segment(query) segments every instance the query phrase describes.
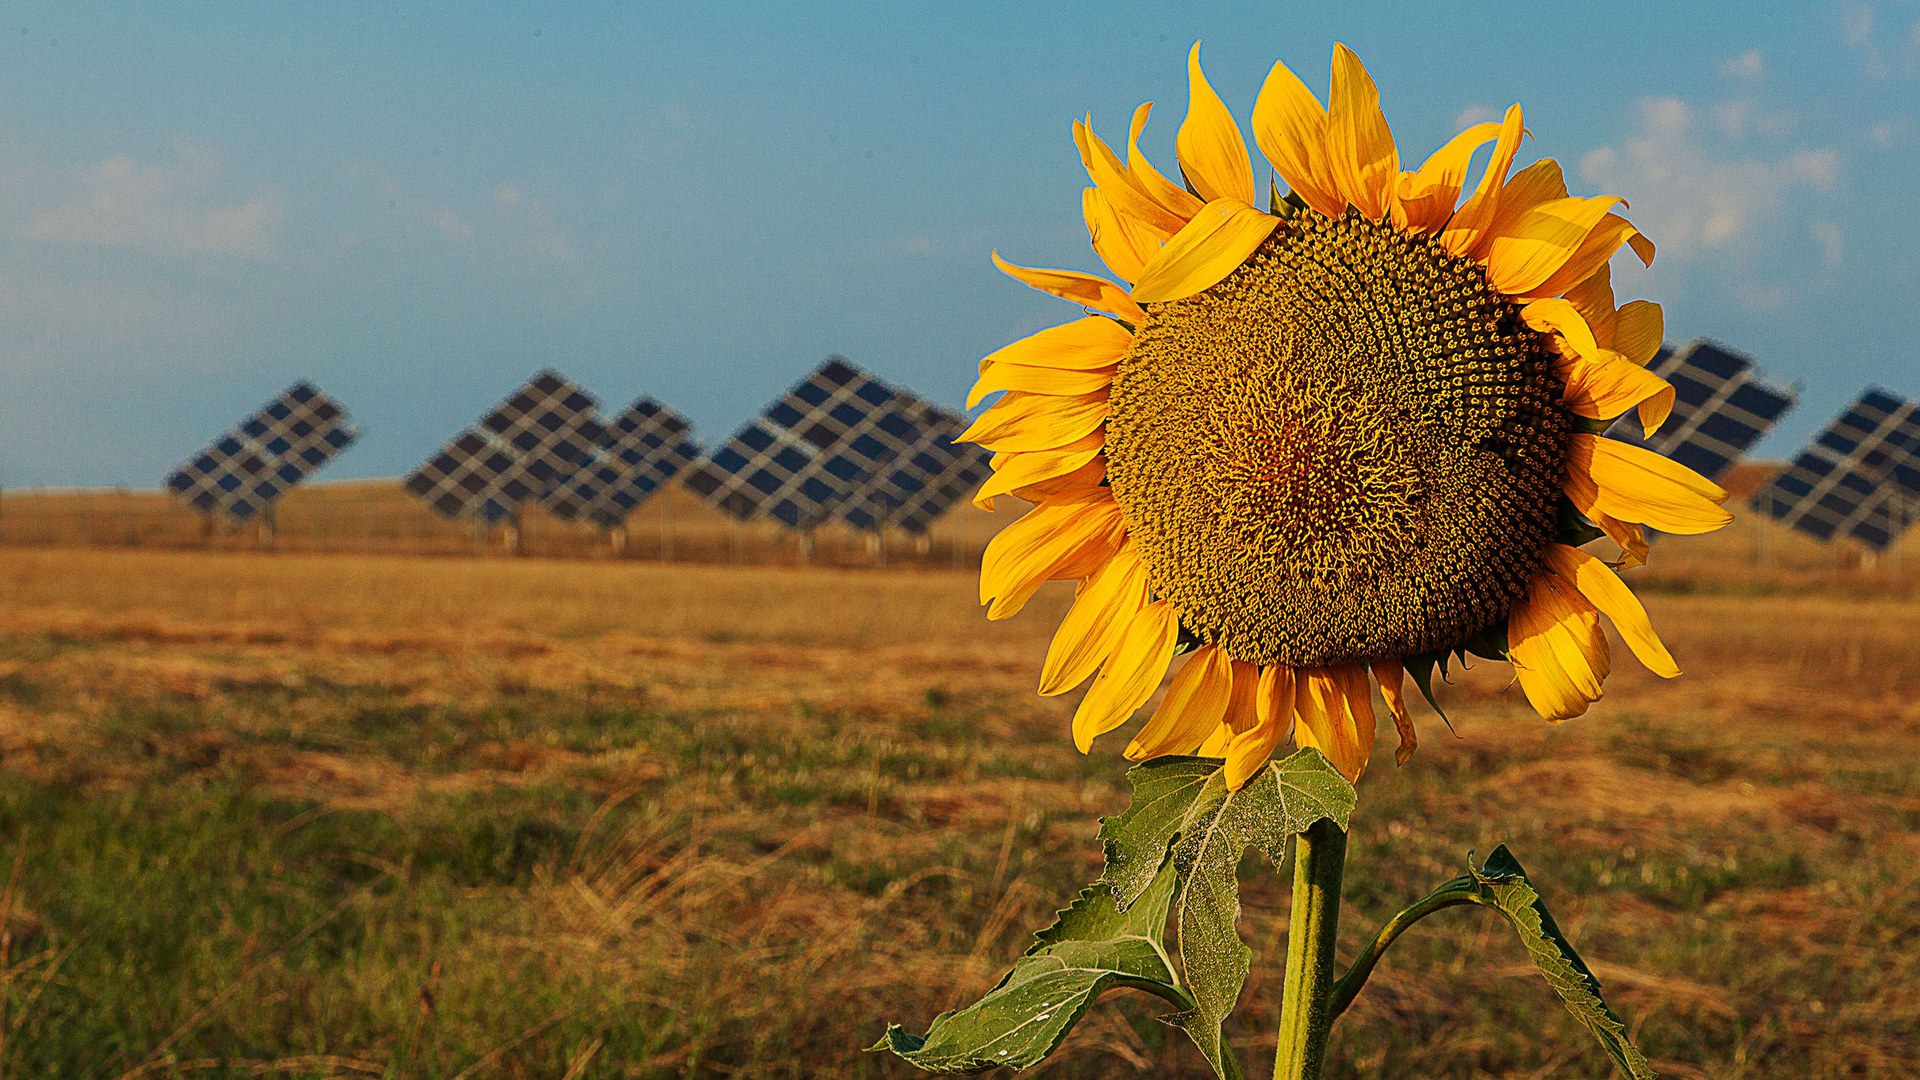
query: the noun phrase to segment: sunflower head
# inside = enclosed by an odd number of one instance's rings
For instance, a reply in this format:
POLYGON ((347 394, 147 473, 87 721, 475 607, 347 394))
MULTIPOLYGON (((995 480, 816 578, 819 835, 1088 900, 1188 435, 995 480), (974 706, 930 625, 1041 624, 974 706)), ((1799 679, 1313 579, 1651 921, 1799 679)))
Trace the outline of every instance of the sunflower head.
POLYGON ((1629 409, 1651 433, 1671 410, 1673 388, 1645 368, 1663 337, 1659 307, 1643 300, 1616 306, 1608 262, 1624 245, 1649 262, 1654 248, 1617 212, 1618 198, 1570 196, 1553 159, 1512 171, 1525 132, 1520 108, 1460 133, 1414 170, 1404 172, 1373 83, 1352 51, 1336 45, 1327 107, 1282 64, 1275 64, 1253 108, 1254 139, 1288 192, 1258 209, 1254 168, 1237 123, 1202 75, 1197 44, 1188 58, 1192 98, 1176 141, 1182 185, 1167 179, 1138 150, 1150 103, 1135 111, 1124 158, 1079 121, 1073 136, 1091 181, 1082 204, 1093 248, 1125 286, 1088 274, 1000 265, 1008 274, 1096 313, 1013 344, 985 358, 970 404, 1002 392, 963 437, 994 451, 994 473, 976 501, 1011 493, 1035 505, 988 546, 980 587, 991 618, 1013 615, 1046 580, 1077 580, 1079 590, 1043 664, 1040 692, 1057 695, 1093 679, 1073 721, 1079 746, 1123 724, 1157 689, 1177 652, 1191 652, 1152 717, 1126 747, 1134 759, 1187 751, 1224 757, 1236 788, 1285 740, 1322 749, 1353 779, 1365 768, 1374 739, 1373 683, 1398 727, 1403 761, 1415 742, 1402 691, 1405 671, 1466 651, 1507 658, 1530 703, 1549 720, 1577 716, 1599 697, 1611 658, 1598 615, 1607 614, 1637 658, 1663 677, 1679 671, 1613 567, 1645 561, 1645 527, 1694 534, 1725 525, 1724 491, 1673 461, 1597 434, 1629 409), (1604 534, 1623 554, 1612 566, 1583 547, 1604 534), (1492 155, 1470 190, 1470 161, 1490 142, 1492 155))

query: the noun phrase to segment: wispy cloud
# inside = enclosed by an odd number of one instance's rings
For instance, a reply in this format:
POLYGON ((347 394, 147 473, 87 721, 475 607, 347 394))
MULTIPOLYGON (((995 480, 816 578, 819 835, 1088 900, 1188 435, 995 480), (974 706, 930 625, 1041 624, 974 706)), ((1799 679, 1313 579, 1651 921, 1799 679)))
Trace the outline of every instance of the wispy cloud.
POLYGON ((1761 79, 1764 73, 1764 62, 1762 54, 1759 49, 1749 49, 1738 56, 1725 59, 1721 62, 1720 69, 1722 74, 1745 81, 1755 81, 1761 79))
POLYGON ((1889 25, 1874 6, 1862 3, 1847 3, 1842 9, 1840 29, 1843 42, 1861 52, 1864 70, 1869 77, 1880 79, 1920 76, 1920 17, 1903 17, 1889 25))
POLYGON ((266 260, 277 253, 284 212, 283 199, 276 191, 264 191, 236 199, 220 192, 221 166, 217 156, 203 148, 180 147, 173 162, 161 163, 119 155, 73 172, 61 186, 61 195, 30 213, 21 232, 25 238, 52 243, 141 251, 166 256, 213 254, 266 260))
POLYGON ((1681 260, 1759 239, 1787 213, 1791 200, 1807 193, 1827 191, 1836 184, 1840 157, 1832 147, 1801 148, 1769 153, 1740 136, 1748 129, 1739 125, 1731 137, 1711 138, 1695 106, 1675 97, 1652 97, 1640 102, 1637 129, 1620 143, 1591 150, 1580 162, 1581 176, 1604 190, 1620 193, 1636 203, 1636 219, 1660 242, 1667 257, 1681 260))

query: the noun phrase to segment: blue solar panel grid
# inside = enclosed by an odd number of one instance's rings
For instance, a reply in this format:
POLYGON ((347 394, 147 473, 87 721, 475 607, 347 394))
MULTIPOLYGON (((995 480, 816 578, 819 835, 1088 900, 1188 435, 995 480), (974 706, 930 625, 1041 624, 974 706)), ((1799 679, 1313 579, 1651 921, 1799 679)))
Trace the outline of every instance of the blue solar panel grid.
POLYGON ((593 458, 569 477, 554 486, 542 502, 549 511, 566 520, 585 520, 609 529, 621 524, 636 508, 699 456, 701 450, 691 435, 690 425, 677 413, 649 397, 639 398, 606 427, 605 435, 593 458))
POLYGON ((581 469, 593 456, 606 435, 597 418, 597 401, 588 393, 556 372, 543 370, 473 426, 465 430, 407 476, 403 485, 434 511, 451 519, 473 518, 492 524, 515 516, 525 502, 545 496, 557 483, 581 469))
POLYGON ((1889 546, 1920 517, 1920 407, 1881 388, 1868 389, 1806 447, 1789 466, 1752 498, 1753 508, 1822 541, 1846 535, 1878 551, 1889 546))
POLYGON ((911 394, 887 385, 837 357, 831 358, 689 471, 685 484, 698 495, 737 519, 771 518, 793 529, 808 529, 822 522, 889 463, 920 440, 932 407, 911 394))
POLYGON ((952 440, 966 429, 964 418, 929 406, 921 436, 881 470, 873 479, 836 511, 837 518, 856 529, 870 530, 884 526, 921 534, 956 501, 967 495, 990 474, 988 452, 970 444, 956 444, 952 440))
POLYGON ((1700 340, 1674 350, 1662 349, 1648 367, 1669 381, 1675 389, 1675 403, 1669 420, 1650 439, 1644 436, 1636 415, 1630 413, 1613 425, 1609 436, 1662 453, 1712 480, 1722 479, 1795 402, 1793 393, 1764 382, 1749 359, 1716 343, 1700 340))
POLYGON ((304 380, 293 385, 167 476, 165 486, 202 513, 224 513, 243 522, 265 511, 281 495, 336 456, 358 437, 341 404, 304 380))

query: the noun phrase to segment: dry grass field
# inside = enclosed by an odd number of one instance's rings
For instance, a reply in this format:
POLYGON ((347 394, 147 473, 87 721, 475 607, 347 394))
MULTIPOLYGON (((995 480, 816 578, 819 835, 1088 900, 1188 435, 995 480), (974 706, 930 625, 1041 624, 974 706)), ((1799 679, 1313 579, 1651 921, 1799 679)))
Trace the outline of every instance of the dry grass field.
MULTIPOLYGON (((676 566, 650 562, 4 548, 0 562, 0 1077, 396 1077, 904 1076, 903 1065, 860 1052, 890 1019, 917 1026, 986 989, 1062 900, 1099 872, 1094 822, 1126 801, 1117 746, 1079 757, 1065 735, 1072 702, 1032 696, 1042 646, 1066 597, 1051 590, 1011 624, 984 622, 967 572, 676 566)), ((1428 716, 1416 759, 1398 770, 1386 745, 1360 787, 1343 952, 1389 913, 1503 840, 1512 845, 1664 1074, 1675 1077, 1915 1077, 1920 1065, 1920 601, 1910 577, 1842 585, 1817 565, 1727 578, 1725 551, 1671 559, 1648 603, 1688 674, 1665 684, 1623 661, 1595 713, 1557 728, 1538 721, 1494 670, 1469 671, 1445 692, 1457 734, 1428 716)), ((1403 938, 1334 1037, 1337 1076, 1603 1077, 1607 1068, 1498 922, 1456 910, 1403 938)), ((1201 1076, 1202 1062, 1137 994, 1098 1005, 1048 1074, 1201 1076)), ((1233 1036, 1261 1075, 1283 942, 1287 889, 1257 857, 1245 866, 1246 935, 1259 957, 1233 1036)))

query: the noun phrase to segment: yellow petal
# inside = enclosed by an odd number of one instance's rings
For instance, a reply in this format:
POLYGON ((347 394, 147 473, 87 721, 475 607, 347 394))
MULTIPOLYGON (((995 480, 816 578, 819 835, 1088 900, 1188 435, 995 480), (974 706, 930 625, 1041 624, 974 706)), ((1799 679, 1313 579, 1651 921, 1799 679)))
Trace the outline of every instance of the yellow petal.
MULTIPOLYGON (((1487 263, 1490 283, 1499 291, 1514 296, 1551 295, 1552 291, 1538 288, 1558 271, 1563 269, 1620 200, 1610 196, 1555 199, 1537 205, 1519 215, 1509 230, 1492 235, 1487 263)), ((1567 288, 1583 277, 1567 282, 1567 288)))
POLYGON ((1663 311, 1657 303, 1644 300, 1636 300, 1620 307, 1615 316, 1613 332, 1609 347, 1619 352, 1631 362, 1641 366, 1647 365, 1657 353, 1663 343, 1664 333, 1663 311))
POLYGON ((1232 697, 1233 675, 1231 659, 1218 646, 1202 646, 1194 652, 1174 678, 1160 705, 1126 749, 1125 756, 1132 760, 1144 760, 1170 753, 1184 753, 1199 745, 1208 734, 1220 727, 1232 697))
POLYGON ((1298 719, 1294 734, 1295 745, 1318 748, 1351 782, 1357 782, 1370 757, 1374 736, 1374 715, 1371 702, 1371 691, 1364 669, 1354 664, 1327 669, 1302 669, 1295 673, 1300 685, 1297 697, 1298 719))
POLYGON ((1678 677, 1680 671, 1672 656, 1654 631, 1643 605, 1613 570, 1603 561, 1587 552, 1563 544, 1552 544, 1547 550, 1547 568, 1568 582, 1616 626, 1629 648, 1645 667, 1664 679, 1678 677))
POLYGON ((1587 601, 1550 571, 1537 576, 1526 600, 1515 606, 1508 620, 1509 658, 1525 695, 1538 713, 1546 719, 1559 721, 1583 714, 1591 702, 1599 699, 1610 664, 1605 636, 1600 629, 1597 612, 1587 601))
POLYGON ((1256 665, 1241 660, 1232 660, 1233 679, 1232 694, 1223 722, 1234 734, 1250 729, 1257 721, 1258 709, 1257 700, 1261 669, 1256 665))
POLYGON ((1071 323, 1046 329, 1008 345, 987 356, 980 362, 979 371, 983 376, 991 366, 999 363, 1083 370, 1110 368, 1117 364, 1132 342, 1132 334, 1115 320, 1099 316, 1090 316, 1071 323))
POLYGON ((1562 350, 1570 355, 1597 360, 1601 351, 1594 334, 1585 319, 1569 300, 1556 298, 1533 300, 1522 309, 1522 317, 1528 326, 1539 332, 1558 334, 1565 339, 1566 347, 1562 350))
POLYGON ((1102 456, 1097 456, 1083 466, 1054 478, 1035 481, 1012 490, 1016 497, 1034 504, 1084 502, 1103 497, 1108 490, 1104 484, 1106 459, 1102 456))
POLYGON ((973 497, 973 502, 982 509, 993 510, 993 500, 998 496, 1073 473, 1089 464, 1103 450, 1104 434, 1097 432, 1057 450, 1022 452, 996 455, 992 461, 993 475, 987 479, 973 497))
POLYGON ((1388 218, 1397 192, 1399 172, 1398 152, 1379 102, 1377 87, 1355 54, 1346 46, 1337 42, 1333 58, 1329 108, 1327 154, 1332 174, 1342 194, 1369 221, 1388 218))
POLYGON ((1399 182, 1399 196, 1395 225, 1415 231, 1430 232, 1442 228, 1453 214, 1472 158, 1479 148, 1497 137, 1501 129, 1498 123, 1484 122, 1474 125, 1457 135, 1428 158, 1417 171, 1403 175, 1399 182))
POLYGON ((1176 149, 1183 173, 1199 197, 1207 200, 1232 199, 1244 204, 1253 204, 1257 197, 1248 152, 1233 116, 1208 83, 1201 69, 1199 57, 1200 44, 1196 41, 1189 56, 1190 101, 1188 111, 1176 137, 1176 149))
POLYGON ((1381 694, 1394 721, 1399 741, 1396 751, 1396 765, 1404 765, 1413 755, 1417 745, 1417 735, 1404 696, 1404 669, 1401 659, 1389 658, 1371 663, 1371 671, 1379 686, 1381 694))
POLYGON ((1119 213, 1097 188, 1088 188, 1083 191, 1083 214, 1087 224, 1091 245, 1112 272, 1123 281, 1131 282, 1137 279, 1141 270, 1162 244, 1162 236, 1130 216, 1119 213))
POLYGON ((1645 267, 1650 267, 1656 256, 1656 247, 1653 241, 1635 228, 1628 237, 1627 242, 1645 267))
POLYGON ((1198 757, 1223 758, 1234 736, 1233 730, 1224 723, 1219 726, 1206 738, 1195 752, 1198 757))
POLYGON ((1602 218, 1564 262, 1541 283, 1524 290, 1526 296, 1551 296, 1565 293, 1606 265, 1626 240, 1637 234, 1631 225, 1617 214, 1608 213, 1602 218))
POLYGON ((1070 271, 1020 267, 1002 260, 996 252, 991 254, 995 265, 1010 276, 1032 287, 1089 308, 1111 314, 1137 325, 1144 321, 1145 314, 1127 293, 1111 282, 1088 274, 1070 271))
POLYGON ((1454 254, 1483 256, 1490 236, 1488 229, 1499 203, 1500 193, 1525 132, 1521 107, 1516 103, 1506 112, 1494 150, 1473 196, 1456 211, 1441 235, 1442 243, 1454 254))
POLYGON ((1728 493, 1690 469, 1652 451, 1615 440, 1578 432, 1570 436, 1566 492, 1576 508, 1592 520, 1596 512, 1670 533, 1688 535, 1710 532, 1728 524, 1733 517, 1719 506, 1728 493))
POLYGON ((1253 115, 1253 128, 1257 144, 1279 174, 1312 210, 1332 218, 1345 212, 1347 201, 1334 179, 1326 156, 1328 113, 1309 89, 1282 63, 1276 62, 1258 96, 1253 115))
POLYGON ((1565 299, 1572 304, 1585 320, 1602 346, 1617 348, 1612 342, 1617 316, 1609 269, 1604 264, 1598 271, 1565 293, 1565 299))
POLYGON ((1041 671, 1038 693, 1047 697, 1067 692, 1089 678, 1114 653, 1124 631, 1150 602, 1146 574, 1131 544, 1125 544, 1101 569, 1083 584, 1052 640, 1041 671))
POLYGON ((1063 447, 1100 429, 1106 420, 1109 410, 1107 392, 1100 392, 1068 396, 1012 391, 1006 393, 976 419, 955 441, 970 442, 996 452, 1038 451, 1063 447))
POLYGON ((1083 753, 1089 752, 1093 739, 1123 724, 1152 694, 1162 680, 1171 661, 1177 640, 1178 620, 1173 608, 1164 600, 1149 604, 1127 625, 1111 657, 1105 662, 1072 719, 1075 745, 1083 753))
POLYGON ((1558 366, 1566 385, 1563 401, 1578 415, 1594 419, 1612 419, 1638 406, 1645 434, 1651 436, 1671 413, 1675 398, 1674 388, 1665 379, 1627 361, 1616 353, 1606 352, 1600 360, 1576 359, 1558 366))
POLYGON ((1140 150, 1138 141, 1151 112, 1153 102, 1145 102, 1137 108, 1132 119, 1128 147, 1129 172, 1136 186, 1155 202, 1171 213, 1183 224, 1204 206, 1204 200, 1167 179, 1140 150))
POLYGON ((1038 506, 996 534, 983 553, 980 586, 980 602, 988 607, 988 619, 997 621, 1016 614, 1045 581, 1089 576, 1117 550, 1126 532, 1119 508, 1109 495, 1102 500, 1038 506))
POLYGON ((1495 238, 1510 232, 1526 213, 1546 203, 1569 197, 1560 166, 1554 159, 1546 158, 1536 162, 1511 177, 1502 188, 1489 230, 1495 238))
POLYGON ((1073 128, 1076 142, 1089 176, 1117 210, 1135 219, 1161 239, 1175 231, 1184 223, 1182 218, 1168 210, 1148 195, 1109 147, 1092 132, 1090 123, 1076 121, 1073 128))
POLYGON ((1216 284, 1241 265, 1268 238, 1279 223, 1279 219, 1233 199, 1218 199, 1211 202, 1173 237, 1144 269, 1135 285, 1134 298, 1141 303, 1167 302, 1194 295, 1216 284))
POLYGON ((965 407, 972 410, 988 395, 1002 390, 1062 397, 1072 397, 1105 392, 1113 379, 1115 367, 1078 370, 1064 368, 998 363, 990 366, 978 379, 970 391, 965 407))
POLYGON ((1605 514, 1594 512, 1590 516, 1593 523, 1621 548, 1621 567, 1630 568, 1646 565, 1650 549, 1644 528, 1636 524, 1624 522, 1605 514))
POLYGON ((1269 761, 1273 751, 1294 729, 1296 688, 1293 669, 1275 663, 1261 670, 1255 693, 1256 719, 1251 727, 1235 735, 1225 749, 1225 772, 1228 790, 1238 790, 1269 761))

